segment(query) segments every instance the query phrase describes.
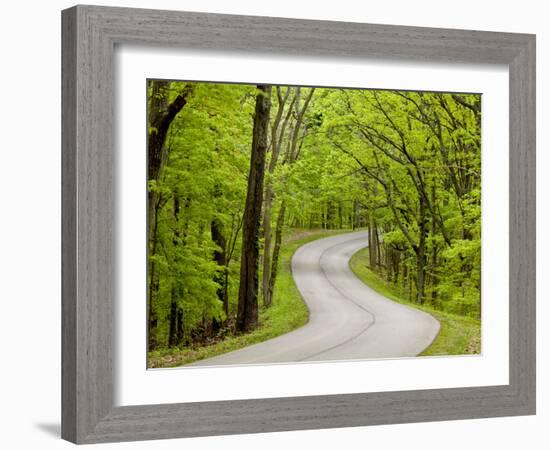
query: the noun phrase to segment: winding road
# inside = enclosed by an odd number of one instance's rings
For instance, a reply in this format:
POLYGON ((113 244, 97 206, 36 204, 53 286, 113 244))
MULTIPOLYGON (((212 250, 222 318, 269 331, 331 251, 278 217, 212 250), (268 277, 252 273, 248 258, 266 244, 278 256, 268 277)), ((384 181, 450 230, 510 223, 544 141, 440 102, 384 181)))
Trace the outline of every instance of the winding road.
POLYGON ((367 246, 367 232, 361 231, 334 236, 313 241, 299 248, 292 258, 292 271, 295 282, 310 311, 309 322, 302 327, 284 335, 232 352, 193 363, 192 366, 293 362, 406 357, 416 356, 429 346, 439 332, 439 322, 430 315, 421 311, 395 302, 377 293, 358 279, 349 267, 349 261, 354 253, 367 246))

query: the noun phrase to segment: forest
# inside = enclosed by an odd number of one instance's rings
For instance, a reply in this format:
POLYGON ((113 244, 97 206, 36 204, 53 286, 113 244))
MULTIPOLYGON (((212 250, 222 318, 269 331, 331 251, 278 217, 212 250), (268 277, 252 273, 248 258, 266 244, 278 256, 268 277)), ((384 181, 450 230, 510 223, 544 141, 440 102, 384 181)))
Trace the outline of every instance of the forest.
POLYGON ((405 301, 454 315, 481 320, 481 95, 475 94, 172 81, 151 79, 147 84, 148 117, 147 218, 147 327, 149 356, 200 347, 251 333, 265 325, 262 316, 277 305, 282 253, 293 237, 305 233, 368 230, 365 265, 381 280, 395 288, 405 301))

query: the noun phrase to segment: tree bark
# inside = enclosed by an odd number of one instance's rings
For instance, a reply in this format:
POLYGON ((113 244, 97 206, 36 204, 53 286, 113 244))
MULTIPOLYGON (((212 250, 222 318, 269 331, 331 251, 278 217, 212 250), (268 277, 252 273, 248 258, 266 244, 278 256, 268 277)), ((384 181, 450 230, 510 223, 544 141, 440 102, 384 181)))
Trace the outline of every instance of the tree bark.
POLYGON ((177 332, 176 334, 177 326, 177 316, 178 310, 176 298, 176 287, 172 285, 171 298, 170 310, 169 329, 169 333, 168 346, 173 347, 177 345, 177 332))
POLYGON ((283 200, 279 211, 276 226, 275 239, 271 269, 271 275, 269 279, 268 291, 267 292, 270 305, 273 298, 275 281, 278 273, 278 269, 280 249, 282 241, 282 233, 284 225, 284 219, 286 210, 286 206, 284 200, 283 200))
MULTIPOLYGON (((431 298, 431 303, 434 307, 437 302, 437 283, 438 285, 437 269, 438 249, 437 244, 433 238, 436 234, 437 228, 437 224, 432 216, 431 224, 432 244, 431 242, 432 247, 430 267, 431 298)), ((433 184, 431 192, 432 200, 432 204, 436 204, 436 193, 435 184, 433 184)))
MULTIPOLYGON (((171 293, 170 320, 168 346, 173 347, 179 345, 183 336, 183 311, 178 304, 178 300, 180 295, 180 281, 177 279, 173 281, 171 293)), ((179 197, 174 196, 173 215, 175 224, 174 229, 173 242, 174 248, 177 248, 180 243, 180 234, 178 225, 178 221, 180 209, 180 204, 179 197)))
MULTIPOLYGON (((224 311, 227 317, 228 309, 227 288, 226 284, 227 280, 226 272, 227 268, 227 260, 225 250, 227 245, 225 237, 223 233, 223 225, 220 219, 216 218, 211 221, 211 234, 213 242, 219 247, 214 252, 213 258, 220 269, 216 274, 214 280, 219 286, 217 290, 217 296, 222 303, 224 311)), ((215 331, 219 329, 220 323, 215 318, 212 325, 214 330, 215 331)))
POLYGON ((419 217, 418 221, 419 231, 419 238, 418 245, 416 249, 416 265, 417 275, 416 279, 417 297, 417 301, 419 304, 423 304, 425 299, 425 282, 426 264, 427 260, 426 255, 427 220, 426 211, 426 206, 423 197, 420 197, 419 202, 419 217))
MULTIPOLYGON (((158 324, 158 318, 155 310, 153 306, 159 290, 159 278, 155 262, 151 260, 150 265, 149 280, 147 316, 148 350, 154 350, 158 344, 156 333, 158 324)), ((153 232, 150 244, 150 249, 151 255, 155 255, 157 251, 158 241, 158 217, 162 200, 162 198, 158 198, 155 205, 153 219, 153 232)))
POLYGON ((368 232, 368 236, 369 250, 368 248, 369 256, 369 262, 370 268, 374 270, 378 267, 380 263, 379 258, 379 250, 378 237, 376 229, 377 225, 376 222, 372 216, 372 214, 369 214, 368 232))
POLYGON ((268 186, 266 194, 266 201, 263 220, 264 238, 263 266, 262 279, 262 287, 263 303, 264 307, 271 307, 271 298, 268 293, 270 275, 271 259, 271 238, 272 234, 271 223, 271 211, 273 196, 270 188, 268 186))
POLYGON ((258 323, 258 279, 259 239, 261 212, 263 197, 263 184, 271 102, 270 101, 271 85, 258 85, 258 91, 256 99, 249 177, 243 222, 243 232, 238 307, 236 328, 237 332, 245 332, 255 329, 258 323))
POLYGON ((378 269, 380 269, 381 253, 381 249, 379 233, 377 225, 375 221, 374 226, 374 231, 373 229, 374 236, 373 236, 376 249, 376 258, 378 269))

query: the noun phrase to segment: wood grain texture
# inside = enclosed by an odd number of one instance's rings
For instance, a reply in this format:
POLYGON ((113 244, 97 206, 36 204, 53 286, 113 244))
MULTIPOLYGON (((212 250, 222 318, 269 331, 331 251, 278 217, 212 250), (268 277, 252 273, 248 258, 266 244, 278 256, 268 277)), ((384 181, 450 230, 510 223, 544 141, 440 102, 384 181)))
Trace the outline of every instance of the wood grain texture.
POLYGON ((509 242, 510 262, 509 270, 510 314, 510 384, 518 389, 518 396, 535 409, 536 379, 536 314, 535 310, 536 302, 536 147, 535 41, 533 38, 519 53, 509 65, 510 79, 510 143, 509 166, 510 173, 509 196, 509 205, 510 213, 509 228, 510 238, 509 242))
POLYGON ((76 319, 77 297, 76 283, 77 279, 76 242, 76 213, 77 209, 76 194, 76 104, 77 100, 76 89, 76 64, 77 58, 75 33, 76 19, 76 9, 70 9, 62 17, 62 132, 62 312, 62 435, 67 439, 76 441, 76 370, 77 350, 76 319))
POLYGON ((73 442, 87 443, 292 430, 529 414, 535 413, 535 39, 533 35, 350 23, 86 6, 77 6, 62 12, 62 83, 62 154, 62 234, 62 356, 62 437, 73 442), (353 59, 376 58, 418 61, 505 64, 510 68, 510 384, 502 386, 231 401, 113 407, 113 329, 115 256, 113 252, 114 191, 113 166, 115 160, 113 112, 113 46, 122 43, 155 45, 201 50, 220 50, 250 52, 305 58, 316 56, 353 59))

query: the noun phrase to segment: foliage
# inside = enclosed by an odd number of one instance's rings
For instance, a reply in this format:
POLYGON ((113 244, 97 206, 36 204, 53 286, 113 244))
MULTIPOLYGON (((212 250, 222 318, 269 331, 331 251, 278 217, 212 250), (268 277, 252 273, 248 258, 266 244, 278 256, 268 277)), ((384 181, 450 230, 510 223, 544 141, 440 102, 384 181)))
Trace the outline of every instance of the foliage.
POLYGON ((152 81, 148 86, 149 124, 148 326, 150 355, 190 352, 195 359, 218 352, 214 348, 234 348, 272 336, 299 325, 294 312, 285 310, 286 295, 293 299, 297 292, 282 260, 289 257, 288 234, 291 229, 321 230, 369 229, 367 269, 400 298, 432 310, 437 317, 470 331, 470 322, 478 325, 481 312, 481 99, 480 95, 276 86, 271 88, 271 110, 264 184, 260 240, 255 244, 262 255, 257 274, 262 280, 260 293, 267 309, 260 311, 260 328, 246 335, 235 334, 235 319, 237 315, 243 215, 245 209, 257 88, 251 85, 152 81), (154 143, 163 147, 151 156, 154 143), (158 143, 164 129, 166 137, 158 143))

